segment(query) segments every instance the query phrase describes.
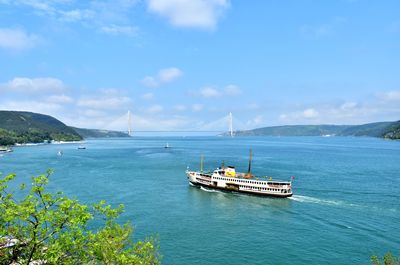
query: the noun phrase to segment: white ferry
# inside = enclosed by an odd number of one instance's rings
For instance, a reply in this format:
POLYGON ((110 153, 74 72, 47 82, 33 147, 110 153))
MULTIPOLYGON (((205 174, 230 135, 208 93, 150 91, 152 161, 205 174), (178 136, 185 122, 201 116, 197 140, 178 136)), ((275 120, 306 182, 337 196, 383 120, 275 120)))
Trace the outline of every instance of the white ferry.
MULTIPOLYGON (((262 177, 265 179, 251 175, 250 170, 251 162, 249 162, 249 169, 248 173, 242 173, 236 172, 235 168, 231 166, 226 167, 222 166, 212 172, 204 173, 202 170, 198 171, 192 171, 188 169, 186 172, 187 177, 190 183, 197 186, 201 186, 210 188, 236 192, 240 192, 263 196, 269 196, 285 198, 293 195, 292 188, 292 182, 295 177, 292 176, 290 181, 286 181, 274 180, 270 177, 262 177)), ((202 161, 201 163, 201 169, 202 167, 202 161)))

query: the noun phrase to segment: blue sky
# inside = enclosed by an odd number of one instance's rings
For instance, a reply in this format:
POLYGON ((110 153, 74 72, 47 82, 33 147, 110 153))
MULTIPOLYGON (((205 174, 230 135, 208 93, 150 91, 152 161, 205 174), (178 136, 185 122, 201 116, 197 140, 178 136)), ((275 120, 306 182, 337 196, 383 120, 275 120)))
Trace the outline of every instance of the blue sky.
POLYGON ((336 0, 239 1, 219 0, 116 0, 112 1, 42 0, 0 0, 0 109, 33 111, 53 115, 68 124, 80 127, 123 130, 127 127, 125 115, 129 109, 133 114, 133 129, 138 130, 222 130, 228 128, 226 116, 230 112, 234 113, 236 129, 247 129, 266 126, 289 124, 353 124, 400 119, 400 1, 336 0))

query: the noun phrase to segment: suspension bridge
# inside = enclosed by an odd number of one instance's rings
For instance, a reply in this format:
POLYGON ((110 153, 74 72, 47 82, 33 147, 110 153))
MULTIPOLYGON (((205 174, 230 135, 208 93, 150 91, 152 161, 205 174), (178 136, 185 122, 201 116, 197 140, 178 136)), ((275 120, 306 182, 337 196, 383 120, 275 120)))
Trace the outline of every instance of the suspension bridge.
POLYGON ((235 117, 230 113, 227 115, 210 122, 199 122, 185 129, 169 129, 172 127, 169 121, 159 120, 161 121, 149 121, 139 116, 134 116, 130 111, 112 121, 108 121, 106 126, 101 129, 106 130, 112 130, 124 132, 131 136, 138 134, 154 133, 158 134, 189 133, 224 134, 234 138, 235 131, 248 129, 248 125, 235 117), (168 129, 153 129, 154 127, 165 127, 168 129), (157 123, 156 126, 152 122, 157 123))

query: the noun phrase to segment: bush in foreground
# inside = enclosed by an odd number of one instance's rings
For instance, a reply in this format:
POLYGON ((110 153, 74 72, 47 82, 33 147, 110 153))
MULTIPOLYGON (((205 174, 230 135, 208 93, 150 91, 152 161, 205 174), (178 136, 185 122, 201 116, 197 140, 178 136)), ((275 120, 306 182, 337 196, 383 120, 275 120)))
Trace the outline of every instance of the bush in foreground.
POLYGON ((15 178, 14 174, 8 175, 0 180, 0 264, 126 264, 160 264, 160 257, 158 251, 157 243, 152 238, 137 242, 131 242, 133 230, 132 225, 128 223, 122 225, 116 222, 117 217, 123 212, 123 205, 116 208, 106 205, 104 201, 93 205, 80 204, 77 200, 69 199, 60 192, 52 193, 45 190, 51 174, 50 170, 47 174, 33 177, 30 189, 26 190, 25 185, 21 185, 21 193, 25 193, 25 197, 17 198, 12 192, 8 191, 8 184, 15 178), (102 224, 94 231, 88 228, 90 221, 102 224))
POLYGON ((371 257, 371 261, 373 265, 400 265, 400 258, 398 258, 394 257, 391 253, 386 253, 383 258, 382 261, 377 256, 373 256, 371 257))

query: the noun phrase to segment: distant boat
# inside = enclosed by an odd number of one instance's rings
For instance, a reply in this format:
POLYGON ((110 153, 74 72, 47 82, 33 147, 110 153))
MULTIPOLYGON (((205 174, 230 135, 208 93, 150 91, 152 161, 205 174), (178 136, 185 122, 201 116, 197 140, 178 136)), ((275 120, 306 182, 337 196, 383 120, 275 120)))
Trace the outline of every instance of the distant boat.
POLYGON ((9 147, 5 146, 4 146, 0 146, 0 153, 6 153, 14 151, 9 147))
POLYGON ((170 148, 171 148, 167 142, 165 146, 163 147, 167 149, 170 148))
POLYGON ((59 150, 57 154, 58 156, 62 156, 63 155, 63 151, 61 150, 59 150))
POLYGON ((86 147, 82 145, 78 146, 78 149, 86 149, 86 147))

